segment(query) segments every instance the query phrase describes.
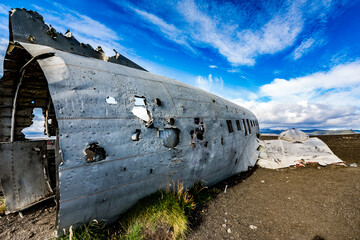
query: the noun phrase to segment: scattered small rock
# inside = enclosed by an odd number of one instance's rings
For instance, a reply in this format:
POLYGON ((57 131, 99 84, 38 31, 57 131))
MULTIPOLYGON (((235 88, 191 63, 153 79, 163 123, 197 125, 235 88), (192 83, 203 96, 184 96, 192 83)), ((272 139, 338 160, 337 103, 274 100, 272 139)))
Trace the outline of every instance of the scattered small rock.
POLYGON ((228 233, 231 233, 231 229, 229 227, 227 230, 228 233))
POLYGON ((313 239, 311 240, 324 240, 326 239, 318 235, 315 235, 313 239))
POLYGON ((250 229, 254 230, 258 228, 254 225, 250 225, 250 227, 249 225, 250 229))
POLYGON ((28 237, 31 238, 36 234, 33 232, 31 232, 28 237))
POLYGON ((356 163, 352 163, 348 166, 353 167, 358 167, 356 163))
POLYGON ((226 224, 222 224, 222 227, 225 228, 226 228, 226 224))
POLYGON ((265 183, 265 181, 263 180, 261 180, 261 183, 265 183))
POLYGON ((319 166, 316 168, 320 170, 322 168, 319 166))

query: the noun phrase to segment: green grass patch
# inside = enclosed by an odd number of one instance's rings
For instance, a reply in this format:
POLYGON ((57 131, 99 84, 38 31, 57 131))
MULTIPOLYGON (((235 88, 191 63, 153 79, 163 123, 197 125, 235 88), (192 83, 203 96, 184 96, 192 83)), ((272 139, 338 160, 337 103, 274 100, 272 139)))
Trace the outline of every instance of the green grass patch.
POLYGON ((177 184, 173 184, 165 190, 157 192, 137 202, 129 211, 122 215, 118 223, 109 227, 105 227, 105 224, 94 221, 73 231, 72 230, 60 238, 63 239, 84 240, 91 239, 124 239, 128 240, 149 239, 184 239, 189 230, 189 217, 197 206, 201 206, 210 200, 215 195, 200 183, 195 184, 190 190, 185 190, 183 184, 178 182, 177 184))
POLYGON ((219 192, 219 190, 215 188, 209 189, 208 187, 204 186, 202 182, 198 182, 189 190, 189 194, 193 196, 196 207, 203 206, 208 202, 214 198, 219 192))
POLYGON ((0 196, 0 215, 3 215, 5 213, 6 209, 5 204, 5 200, 3 196, 0 196))
POLYGON ((70 240, 68 239, 77 240, 90 240, 111 239, 117 239, 112 237, 110 233, 105 226, 105 224, 94 220, 88 224, 81 227, 73 231, 72 227, 70 227, 69 232, 60 237, 60 239, 65 240, 70 240))

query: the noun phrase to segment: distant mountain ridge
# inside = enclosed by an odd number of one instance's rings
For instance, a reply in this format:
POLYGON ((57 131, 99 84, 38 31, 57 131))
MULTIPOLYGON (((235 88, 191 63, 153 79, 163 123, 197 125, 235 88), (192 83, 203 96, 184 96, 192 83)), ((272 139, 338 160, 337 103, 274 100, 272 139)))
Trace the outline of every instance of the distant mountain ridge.
MULTIPOLYGON (((310 135, 338 135, 351 134, 355 134, 360 133, 360 130, 351 130, 353 129, 345 130, 330 130, 312 129, 308 129, 306 130, 300 130, 310 135)), ((286 130, 287 129, 280 129, 276 130, 270 129, 260 129, 260 133, 263 134, 275 134, 279 135, 282 132, 286 130)))

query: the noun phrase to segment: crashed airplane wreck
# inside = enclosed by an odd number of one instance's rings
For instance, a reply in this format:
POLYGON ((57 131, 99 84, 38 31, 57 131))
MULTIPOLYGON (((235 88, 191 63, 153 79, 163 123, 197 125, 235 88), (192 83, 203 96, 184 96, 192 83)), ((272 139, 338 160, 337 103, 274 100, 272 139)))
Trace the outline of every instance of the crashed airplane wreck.
POLYGON ((100 47, 95 50, 89 45, 78 42, 69 31, 63 35, 44 23, 42 16, 35 12, 22 9, 13 9, 9 15, 10 39, 4 62, 4 74, 0 82, 0 178, 8 214, 20 211, 46 199, 55 198, 57 205, 57 228, 60 232, 70 226, 88 222, 94 219, 112 222, 137 201, 172 182, 181 181, 188 188, 201 179, 211 185, 255 165, 258 155, 258 140, 259 126, 255 115, 248 110, 212 94, 175 80, 150 73, 138 65, 118 53, 112 57, 107 57, 100 47), (45 119, 44 131, 46 135, 56 137, 54 148, 49 147, 46 140, 27 140, 21 131, 31 125, 35 108, 41 108, 45 119))

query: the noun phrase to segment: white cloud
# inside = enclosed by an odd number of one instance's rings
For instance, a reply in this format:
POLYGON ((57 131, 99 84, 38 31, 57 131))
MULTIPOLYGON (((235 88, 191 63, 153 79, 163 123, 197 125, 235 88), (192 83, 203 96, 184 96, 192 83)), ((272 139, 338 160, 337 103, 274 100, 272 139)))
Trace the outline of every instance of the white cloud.
POLYGON ((8 43, 8 39, 4 38, 0 38, 0 77, 4 76, 3 75, 3 64, 4 58, 8 43))
POLYGON ((291 79, 287 80, 283 79, 276 79, 271 83, 262 86, 258 94, 258 98, 251 101, 246 101, 241 98, 232 100, 254 112, 262 124, 261 128, 276 127, 308 127, 331 128, 347 128, 360 129, 360 107, 358 104, 360 101, 360 61, 351 63, 339 65, 326 72, 320 72, 301 77, 291 79), (264 97, 269 98, 268 102, 261 101, 264 97))
POLYGON ((237 68, 231 68, 233 69, 228 69, 227 72, 234 73, 239 73, 243 71, 237 68))
POLYGON ((2 55, 0 55, 0 79, 3 75, 3 66, 4 56, 2 55))
POLYGON ((309 75, 288 80, 282 79, 276 79, 269 84, 263 85, 260 89, 260 94, 264 96, 271 96, 272 100, 291 101, 300 101, 306 99, 316 98, 321 97, 323 92, 335 88, 339 90, 360 85, 360 62, 354 62, 352 63, 344 64, 334 67, 328 72, 320 72, 309 75))
POLYGON ((8 6, 1 4, 0 5, 0 37, 7 37, 8 35, 8 29, 9 17, 8 19, 9 12, 11 8, 8 6))
MULTIPOLYGON (((202 2, 199 5, 192 0, 185 0, 169 6, 172 11, 175 5, 178 15, 168 19, 175 19, 173 25, 156 15, 133 7, 131 3, 116 2, 123 7, 126 7, 133 10, 144 20, 149 23, 148 27, 160 32, 168 39, 193 50, 192 46, 203 47, 211 47, 215 49, 229 61, 233 66, 244 65, 254 65, 257 57, 266 54, 274 54, 283 50, 293 45, 300 32, 302 32, 307 17, 312 14, 325 19, 330 10, 332 5, 321 1, 312 4, 317 7, 307 6, 306 1, 285 2, 278 8, 267 9, 267 11, 257 11, 253 9, 248 13, 248 9, 242 8, 238 5, 229 3, 221 5, 212 6, 210 2, 202 2), (236 20, 229 20, 230 12, 232 15, 231 19, 236 20)), ((297 49, 294 58, 298 58, 305 54, 306 51, 310 51, 311 46, 315 46, 312 39, 308 39, 297 49)))
POLYGON ((0 3, 0 15, 8 15, 10 10, 12 9, 8 6, 0 3))
POLYGON ((199 88, 217 95, 226 99, 235 99, 241 97, 244 99, 249 100, 257 99, 258 98, 257 94, 254 93, 249 90, 242 87, 236 86, 231 86, 224 84, 222 77, 215 77, 211 74, 207 75, 209 76, 197 76, 195 79, 195 84, 192 82, 189 83, 199 88))
MULTIPOLYGON (((115 49, 122 54, 125 55, 131 51, 123 47, 117 42, 121 39, 116 32, 103 24, 87 16, 67 8, 60 4, 54 3, 56 7, 56 11, 42 8, 38 6, 34 5, 33 6, 44 18, 47 24, 50 24, 59 32, 65 33, 67 29, 70 29, 76 39, 80 42, 91 45, 95 49, 100 45, 104 51, 108 56, 112 56, 116 53, 112 50, 115 49)), ((4 37, 8 37, 8 11, 10 7, 0 4, 0 58, 1 64, 0 71, 2 76, 2 64, 4 56, 4 52, 8 44, 8 41, 3 41, 4 37)))
POLYGON ((295 49, 291 55, 292 55, 293 60, 296 60, 302 57, 312 51, 316 48, 324 45, 326 42, 324 39, 319 36, 312 36, 314 37, 310 37, 303 40, 299 46, 295 49))
POLYGON ((213 68, 219 68, 215 65, 209 65, 209 68, 215 69, 213 68))
POLYGON ((200 11, 197 5, 192 0, 188 0, 179 3, 178 9, 189 25, 187 31, 194 40, 199 44, 204 44, 209 45, 218 50, 220 54, 226 57, 228 61, 234 65, 255 65, 255 59, 258 55, 275 53, 292 45, 297 35, 301 32, 303 23, 300 9, 294 6, 290 6, 286 11, 277 13, 267 22, 261 27, 255 30, 249 29, 237 29, 237 24, 224 24, 220 21, 200 11))
POLYGON ((5 53, 5 52, 7 48, 8 43, 8 39, 6 38, 4 38, 0 37, 0 55, 6 54, 5 53))
POLYGON ((162 19, 153 14, 149 13, 133 7, 128 7, 131 9, 140 16, 144 19, 148 21, 158 27, 158 31, 159 31, 163 34, 169 39, 179 44, 184 46, 189 49, 193 52, 195 52, 195 51, 188 42, 184 33, 173 25, 167 23, 162 19))
POLYGON ((314 46, 315 40, 314 38, 308 38, 301 42, 301 43, 294 51, 292 55, 293 55, 293 59, 296 60, 300 58, 305 54, 314 46))
POLYGON ((32 133, 35 133, 44 134, 44 128, 45 118, 42 113, 42 109, 40 108, 34 108, 33 113, 34 114, 33 123, 28 127, 23 129, 22 132, 27 136, 32 133))
POLYGON ((240 99, 235 99, 234 102, 249 109, 254 112, 261 124, 261 128, 275 128, 273 127, 286 128, 294 127, 303 128, 360 128, 358 120, 360 116, 359 109, 354 106, 338 106, 316 103, 310 103, 306 101, 297 103, 283 103, 274 101, 264 102, 251 101, 247 102, 240 99))
POLYGON ((224 85, 222 78, 214 77, 213 78, 212 74, 209 74, 208 77, 198 76, 196 80, 196 86, 204 90, 209 92, 213 92, 220 89, 223 89, 224 85))

